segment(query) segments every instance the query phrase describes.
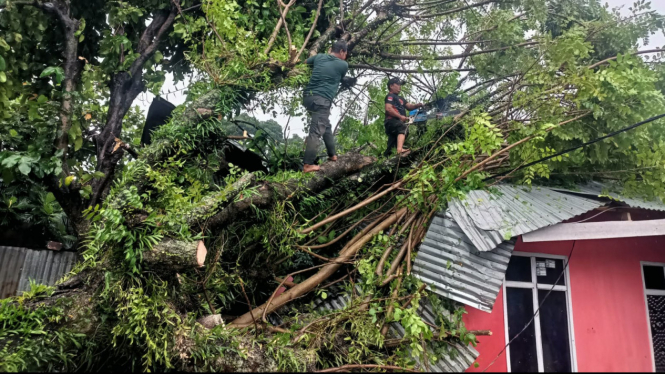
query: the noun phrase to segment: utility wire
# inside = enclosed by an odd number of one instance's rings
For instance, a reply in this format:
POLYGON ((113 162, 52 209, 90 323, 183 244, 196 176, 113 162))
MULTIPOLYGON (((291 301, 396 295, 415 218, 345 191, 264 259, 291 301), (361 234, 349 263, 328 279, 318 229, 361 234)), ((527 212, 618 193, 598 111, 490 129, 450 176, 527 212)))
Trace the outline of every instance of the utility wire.
POLYGON ((550 294, 554 289, 565 272, 568 267, 571 258, 577 241, 574 241, 570 252, 568 258, 562 271, 548 292, 540 303, 537 309, 530 320, 519 333, 512 338, 497 355, 494 359, 482 372, 486 372, 490 366, 492 366, 495 362, 503 353, 507 349, 511 343, 519 337, 534 321, 536 316, 550 294))
POLYGON ((584 143, 580 145, 543 158, 538 160, 519 167, 515 169, 506 171, 489 177, 484 179, 483 181, 491 180, 522 169, 531 166, 548 160, 553 158, 570 152, 586 146, 617 135, 630 130, 641 126, 659 119, 665 117, 665 113, 659 115, 616 131, 609 134, 584 143))

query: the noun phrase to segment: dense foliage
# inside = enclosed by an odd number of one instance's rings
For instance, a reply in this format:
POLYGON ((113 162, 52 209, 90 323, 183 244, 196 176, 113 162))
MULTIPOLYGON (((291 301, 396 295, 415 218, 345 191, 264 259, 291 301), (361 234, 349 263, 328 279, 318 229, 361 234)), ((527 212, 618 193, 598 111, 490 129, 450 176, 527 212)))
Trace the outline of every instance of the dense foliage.
POLYGON ((71 2, 67 17, 75 20, 80 74, 67 75, 67 45, 39 41, 67 39, 67 32, 46 32, 62 26, 40 2, 5 1, 0 16, 0 98, 4 109, 0 125, 3 225, 38 224, 48 228, 45 236, 67 242, 81 253, 81 262, 57 289, 34 286, 30 293, 0 302, 0 367, 4 370, 104 370, 110 367, 132 370, 312 370, 349 364, 409 367, 455 352, 450 343, 476 344, 476 333, 463 327, 463 307, 424 290, 422 282, 410 274, 411 262, 432 215, 454 198, 503 180, 519 183, 570 183, 595 177, 619 179, 628 194, 665 198, 665 132, 662 119, 524 169, 519 167, 664 112, 665 69, 657 54, 639 54, 640 43, 663 28, 663 16, 649 10, 649 3, 639 0, 626 18, 601 6, 597 0, 558 0, 379 2, 296 1, 288 2, 213 0, 193 1, 119 1, 71 2), (284 139, 283 124, 257 121, 239 112, 249 106, 301 117, 300 91, 310 72, 301 62, 309 53, 325 52, 335 37, 349 41, 351 73, 360 78, 357 87, 340 94, 336 102, 345 114, 339 124, 340 160, 317 175, 299 173, 296 162, 302 149, 301 139, 284 139), (402 93, 415 103, 458 95, 460 114, 432 120, 408 137, 412 155, 405 159, 384 158, 383 105, 388 74, 408 79, 402 93), (150 147, 138 147, 142 117, 128 107, 141 90, 158 92, 165 73, 173 72, 177 80, 192 70, 186 101, 154 135, 150 147), (224 161, 230 137, 242 136, 246 129, 250 138, 237 141, 264 157, 269 170, 250 173, 224 161), (346 308, 320 311, 317 303, 339 294, 341 289, 353 294, 346 308), (436 329, 429 328, 416 311, 426 303, 436 312, 436 329), (204 268, 195 266, 193 250, 200 239, 208 249, 204 268), (289 274, 298 285, 277 296, 275 290, 289 274), (394 321, 405 327, 404 337, 394 337, 384 331, 394 321), (199 318, 218 315, 224 322, 205 327, 199 318), (155 256, 166 248, 177 248, 167 256, 155 256), (167 31, 150 29, 157 20, 167 31), (128 148, 138 152, 135 159, 124 153, 128 148), (58 339, 43 339, 47 331, 58 339))

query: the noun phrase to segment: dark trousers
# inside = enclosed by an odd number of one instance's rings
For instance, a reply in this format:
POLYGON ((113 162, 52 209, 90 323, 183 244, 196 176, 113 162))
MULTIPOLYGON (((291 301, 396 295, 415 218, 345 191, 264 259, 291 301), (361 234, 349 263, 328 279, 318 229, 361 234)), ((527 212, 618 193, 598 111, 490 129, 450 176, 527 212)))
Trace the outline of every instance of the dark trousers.
POLYGON ((331 101, 321 96, 315 95, 308 95, 303 98, 303 103, 311 117, 308 135, 306 138, 306 145, 304 157, 304 164, 313 165, 315 161, 320 145, 320 138, 322 137, 327 150, 328 156, 331 157, 336 155, 335 146, 335 140, 332 133, 331 124, 329 120, 331 105, 331 101))
POLYGON ((389 156, 392 152, 392 150, 397 148, 397 138, 399 134, 406 134, 408 126, 401 121, 397 119, 390 119, 384 122, 385 132, 388 137, 387 148, 385 152, 384 151, 384 156, 389 156))

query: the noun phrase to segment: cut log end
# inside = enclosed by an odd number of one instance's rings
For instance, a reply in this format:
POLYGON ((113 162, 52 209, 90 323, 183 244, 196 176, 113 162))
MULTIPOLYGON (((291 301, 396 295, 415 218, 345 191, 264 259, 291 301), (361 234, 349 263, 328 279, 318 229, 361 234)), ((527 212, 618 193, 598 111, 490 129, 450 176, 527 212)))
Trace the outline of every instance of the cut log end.
POLYGON ((156 245, 149 251, 143 252, 143 261, 153 269, 168 272, 177 272, 187 268, 200 267, 204 265, 207 253, 207 250, 202 240, 191 242, 183 241, 172 239, 166 239, 156 245))
POLYGON ((207 254, 207 250, 202 240, 201 239, 198 243, 196 253, 196 257, 198 265, 198 267, 203 267, 205 263, 205 261, 207 254))
POLYGON ((208 329, 212 329, 216 326, 224 324, 224 322, 220 314, 215 314, 213 315, 206 316, 198 319, 197 322, 203 326, 208 329))

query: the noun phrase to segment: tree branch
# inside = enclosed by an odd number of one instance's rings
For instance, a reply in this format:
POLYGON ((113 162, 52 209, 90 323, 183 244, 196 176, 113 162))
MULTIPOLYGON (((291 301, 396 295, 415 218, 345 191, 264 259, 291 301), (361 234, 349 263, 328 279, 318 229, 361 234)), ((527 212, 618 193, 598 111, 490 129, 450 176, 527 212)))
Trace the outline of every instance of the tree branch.
POLYGON ((477 70, 470 68, 454 69, 455 68, 439 69, 424 70, 408 69, 410 70, 400 69, 379 67, 367 64, 349 64, 349 68, 361 69, 365 69, 383 72, 400 73, 416 73, 420 74, 431 73, 437 73, 462 72, 472 72, 477 70))
POLYGON ((280 18, 279 18, 275 28, 264 51, 264 54, 268 54, 274 43, 287 13, 288 13, 289 9, 293 4, 296 0, 291 0, 288 4, 287 3, 283 12, 278 5, 278 11, 280 14, 280 18))
POLYGON ((469 57, 482 54, 503 51, 508 49, 532 45, 540 43, 536 41, 532 41, 504 47, 486 50, 465 53, 453 55, 449 55, 433 56, 427 57, 416 55, 409 55, 393 54, 384 52, 380 52, 380 56, 388 59, 403 60, 411 61, 422 60, 452 60, 456 59, 469 57))
MULTIPOLYGON (((651 49, 653 50, 649 50, 639 51, 631 54, 634 55, 639 55, 643 54, 656 53, 665 52, 665 49, 651 49)), ((598 62, 588 67, 590 69, 592 69, 610 61, 614 60, 618 58, 618 56, 614 56, 614 57, 609 58, 598 62)))
POLYGON ((502 0, 487 0, 465 6, 464 6, 437 13, 431 14, 414 16, 408 15, 402 16, 405 18, 417 18, 421 19, 428 18, 433 18, 456 13, 466 10, 478 7, 492 3, 502 2, 502 0))
POLYGON ((323 2, 323 0, 319 0, 318 6, 315 17, 314 21, 307 36, 304 41, 301 48, 298 52, 294 59, 291 63, 295 63, 299 57, 300 56, 301 56, 304 50, 316 27, 321 10, 323 2))

